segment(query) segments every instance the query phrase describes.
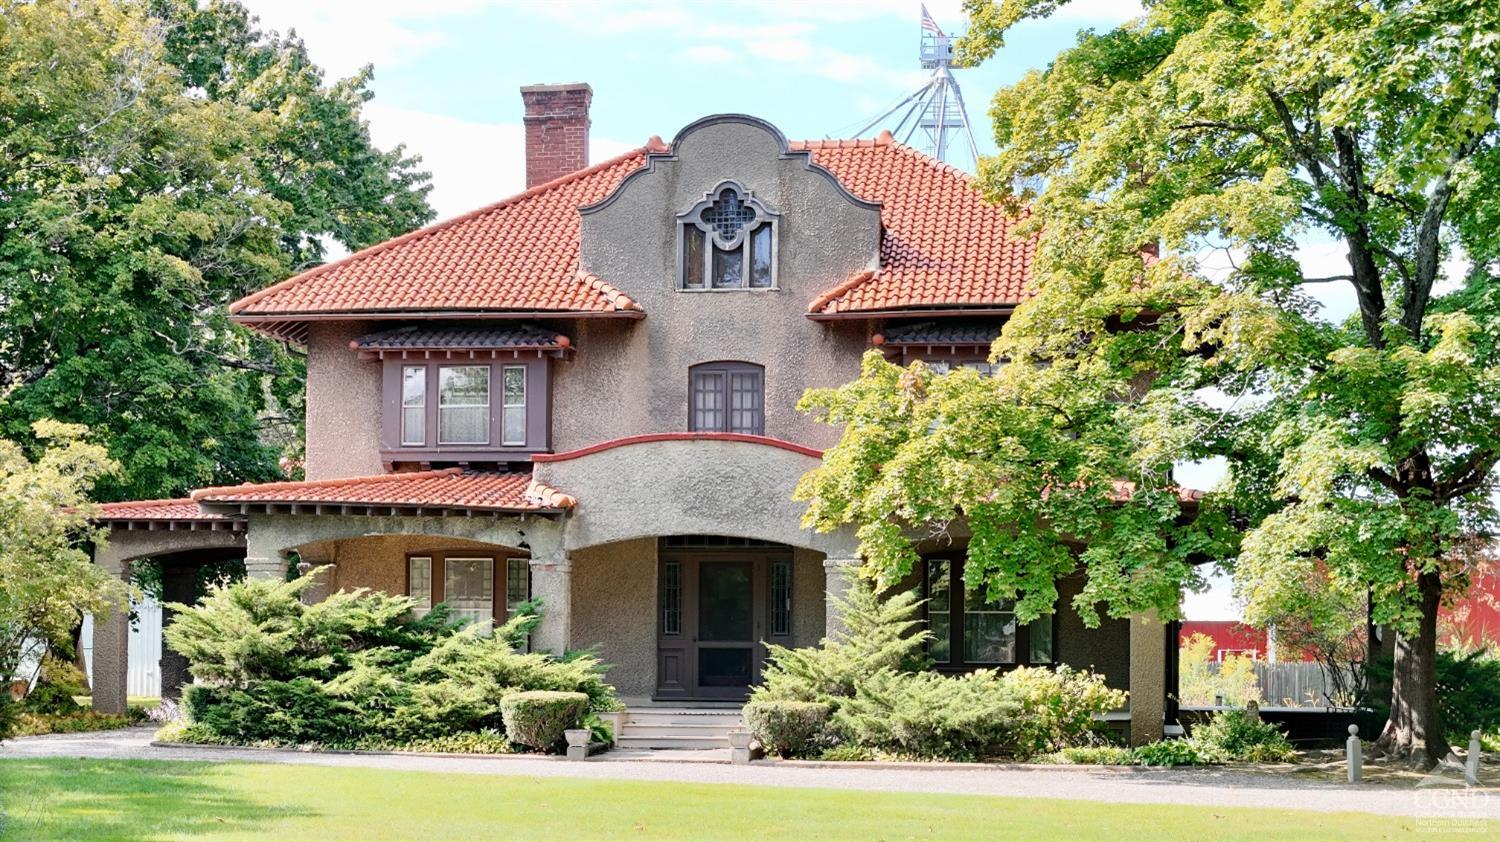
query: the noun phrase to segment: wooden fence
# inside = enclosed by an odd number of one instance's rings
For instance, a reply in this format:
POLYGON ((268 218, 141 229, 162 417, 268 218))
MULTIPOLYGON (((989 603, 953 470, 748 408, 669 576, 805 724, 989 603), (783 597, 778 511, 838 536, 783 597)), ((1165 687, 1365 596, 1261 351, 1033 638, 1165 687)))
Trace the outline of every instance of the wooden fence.
MULTIPOLYGON (((1337 704, 1341 701, 1328 698, 1335 693, 1334 686, 1322 665, 1311 662, 1282 662, 1272 663, 1257 660, 1253 665, 1264 704, 1276 706, 1305 706, 1320 707, 1337 704)), ((1351 680, 1343 682, 1346 687, 1356 686, 1358 677, 1346 671, 1346 676, 1351 680)), ((1207 664, 1210 673, 1217 674, 1221 665, 1218 661, 1207 664)))

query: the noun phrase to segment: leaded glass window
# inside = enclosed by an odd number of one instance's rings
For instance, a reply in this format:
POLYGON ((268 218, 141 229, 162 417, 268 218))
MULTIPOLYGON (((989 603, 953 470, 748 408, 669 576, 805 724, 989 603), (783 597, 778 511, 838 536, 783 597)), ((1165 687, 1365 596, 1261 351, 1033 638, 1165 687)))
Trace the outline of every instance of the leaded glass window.
POLYGON ((773 636, 787 636, 791 635, 792 581, 792 567, 790 561, 773 561, 770 570, 770 598, 771 616, 770 631, 773 636))
POLYGON ((509 558, 506 564, 506 607, 508 616, 513 616, 519 606, 530 598, 530 577, 529 560, 525 558, 509 558))
POLYGON ((662 614, 661 621, 663 634, 674 635, 681 634, 681 564, 677 562, 664 562, 662 569, 662 614))
POLYGON ((433 558, 414 556, 408 559, 408 594, 414 602, 413 610, 419 617, 432 609, 432 580, 433 558))
POLYGON ((527 439, 526 422, 526 366, 503 366, 502 445, 524 445, 527 439))
POLYGON ((708 193, 703 200, 679 216, 681 267, 680 289, 687 290, 775 288, 777 214, 771 211, 735 182, 726 181, 708 193))

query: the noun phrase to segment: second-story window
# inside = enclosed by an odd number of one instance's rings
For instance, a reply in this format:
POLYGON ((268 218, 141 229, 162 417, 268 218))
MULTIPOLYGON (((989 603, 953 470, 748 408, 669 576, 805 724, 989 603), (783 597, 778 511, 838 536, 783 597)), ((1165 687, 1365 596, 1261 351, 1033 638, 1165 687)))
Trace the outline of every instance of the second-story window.
POLYGON ((402 371, 401 425, 401 444, 421 446, 426 442, 426 414, 427 366, 403 366, 402 371))
POLYGON ((439 374, 438 440, 440 444, 487 444, 489 440, 490 414, 490 366, 440 366, 439 374))
POLYGON ((697 365, 690 369, 689 392, 690 430, 701 432, 728 432, 764 435, 764 380, 762 366, 740 362, 717 362, 697 365))
POLYGON ((524 445, 527 439, 526 422, 526 368, 522 366, 503 366, 502 445, 524 445))
POLYGON ((717 186, 692 208, 678 216, 680 239, 680 289, 691 291, 738 289, 775 289, 777 215, 736 182, 726 181, 717 186))

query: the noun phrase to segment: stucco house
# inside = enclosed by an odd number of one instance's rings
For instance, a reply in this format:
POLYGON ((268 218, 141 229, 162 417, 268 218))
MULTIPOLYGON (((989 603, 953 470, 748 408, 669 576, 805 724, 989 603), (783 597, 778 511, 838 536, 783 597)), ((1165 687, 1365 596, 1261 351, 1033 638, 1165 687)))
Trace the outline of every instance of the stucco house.
MULTIPOLYGON (((1006 236, 1013 221, 981 200, 968 176, 890 139, 792 142, 766 121, 742 115, 712 115, 608 161, 587 161, 591 90, 586 84, 524 87, 527 189, 523 193, 299 274, 231 305, 234 320, 307 351, 306 480, 196 490, 189 499, 108 504, 103 511, 112 536, 95 561, 122 576, 137 557, 164 560, 169 598, 179 598, 192 564, 242 555, 249 576, 283 577, 289 564, 332 565, 322 590, 368 587, 411 595, 421 607, 444 602, 475 618, 501 620, 520 600, 540 596, 546 613, 531 646, 549 651, 598 645, 612 681, 634 710, 688 710, 741 699, 761 673, 765 641, 811 646, 840 621, 827 596, 842 592, 859 564, 853 534, 805 531, 792 489, 839 433, 794 410, 804 390, 850 381, 871 347, 903 361, 982 366, 1001 324, 1023 295, 1035 243, 1006 236)), ((1130 693, 1129 730, 1137 742, 1162 736, 1174 635, 1150 616, 1087 629, 1068 605, 1081 582, 1065 581, 1056 615, 1019 626, 1005 604, 985 604, 962 591, 963 535, 930 549, 921 576, 939 669, 1064 663, 1094 669, 1130 693)), ((95 627, 95 701, 105 711, 124 707, 126 625, 119 614, 95 627)), ((704 735, 668 718, 639 744, 688 745, 704 735)), ((182 680, 181 665, 163 664, 169 686, 182 680)))

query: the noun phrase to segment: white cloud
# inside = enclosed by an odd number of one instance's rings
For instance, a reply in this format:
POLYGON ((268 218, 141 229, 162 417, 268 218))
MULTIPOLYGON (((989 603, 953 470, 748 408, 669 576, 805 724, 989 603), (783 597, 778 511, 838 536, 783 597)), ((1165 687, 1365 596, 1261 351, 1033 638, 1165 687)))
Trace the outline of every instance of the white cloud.
MULTIPOLYGON (((432 173, 433 189, 428 198, 441 219, 459 215, 516 194, 524 189, 524 129, 520 123, 482 123, 385 105, 375 101, 365 106, 364 113, 369 122, 372 138, 382 149, 405 143, 409 151, 423 156, 422 167, 432 173)), ((617 155, 639 145, 593 136, 590 146, 590 161, 597 162, 617 155)))

